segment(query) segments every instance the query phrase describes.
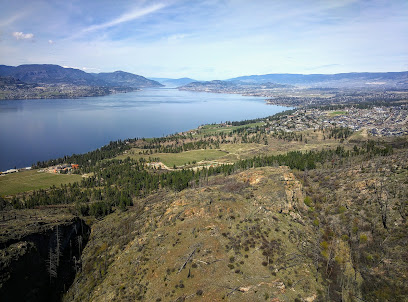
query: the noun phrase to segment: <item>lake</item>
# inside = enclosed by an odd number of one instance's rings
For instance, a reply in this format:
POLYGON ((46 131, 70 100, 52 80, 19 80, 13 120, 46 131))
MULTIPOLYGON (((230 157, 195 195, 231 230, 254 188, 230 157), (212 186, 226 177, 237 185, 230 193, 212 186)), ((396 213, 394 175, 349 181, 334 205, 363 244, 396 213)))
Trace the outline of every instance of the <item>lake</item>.
POLYGON ((76 99, 56 99, 0 101, 0 171, 16 167, 30 166, 38 161, 46 160, 76 153, 83 153, 96 149, 114 140, 139 137, 159 137, 195 128, 203 124, 250 119, 269 116, 287 109, 286 107, 267 105, 263 98, 226 94, 217 94, 198 92, 179 91, 175 89, 159 88, 101 97, 91 97, 76 99))

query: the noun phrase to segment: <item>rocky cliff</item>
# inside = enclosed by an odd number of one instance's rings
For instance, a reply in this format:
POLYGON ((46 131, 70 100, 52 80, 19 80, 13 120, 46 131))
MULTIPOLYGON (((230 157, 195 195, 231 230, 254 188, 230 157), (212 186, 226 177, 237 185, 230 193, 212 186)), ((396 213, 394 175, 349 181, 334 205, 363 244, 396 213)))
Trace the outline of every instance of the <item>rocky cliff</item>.
POLYGON ((3 216, 3 224, 8 223, 8 228, 2 230, 0 245, 0 301, 58 301, 62 294, 68 289, 81 265, 80 256, 88 240, 90 229, 85 222, 77 217, 66 217, 62 220, 42 218, 32 216, 31 221, 21 216, 7 217, 3 216), (20 232, 15 232, 14 228, 19 228, 20 232), (10 223, 10 218, 15 220, 10 223), (13 234, 11 237, 6 234, 13 234))

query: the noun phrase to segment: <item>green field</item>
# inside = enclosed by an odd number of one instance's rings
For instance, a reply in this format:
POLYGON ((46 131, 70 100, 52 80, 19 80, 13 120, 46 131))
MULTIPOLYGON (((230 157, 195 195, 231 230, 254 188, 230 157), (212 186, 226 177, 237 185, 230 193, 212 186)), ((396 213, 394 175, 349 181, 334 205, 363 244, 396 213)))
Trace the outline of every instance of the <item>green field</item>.
POLYGON ((167 167, 171 168, 175 165, 177 166, 181 166, 185 164, 192 164, 193 161, 199 162, 200 161, 204 161, 215 160, 227 155, 227 152, 213 149, 207 149, 186 151, 181 153, 156 153, 149 155, 142 155, 138 153, 139 149, 133 149, 126 154, 119 155, 114 159, 124 159, 128 157, 134 159, 145 158, 147 161, 149 158, 159 158, 167 167))
POLYGON ((175 165, 177 166, 181 166, 185 164, 191 163, 194 161, 198 162, 201 161, 215 160, 228 154, 227 153, 219 150, 206 149, 204 150, 196 150, 188 151, 180 153, 163 153, 155 154, 155 157, 159 157, 162 162, 167 166, 171 168, 175 165))
POLYGON ((64 184, 72 183, 76 181, 80 181, 82 177, 79 175, 70 175, 54 174, 43 172, 38 172, 38 170, 33 170, 31 171, 27 171, 15 173, 7 175, 0 176, 0 195, 3 196, 15 194, 32 190, 39 189, 43 189, 48 188, 54 185, 58 186, 64 184))

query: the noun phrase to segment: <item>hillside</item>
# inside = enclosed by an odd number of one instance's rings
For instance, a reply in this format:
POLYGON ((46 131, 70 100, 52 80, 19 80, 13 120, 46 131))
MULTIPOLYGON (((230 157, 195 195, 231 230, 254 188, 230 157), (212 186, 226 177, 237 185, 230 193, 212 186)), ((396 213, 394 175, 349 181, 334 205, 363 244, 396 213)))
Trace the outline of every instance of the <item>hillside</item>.
POLYGON ((21 65, 16 67, 0 65, 0 76, 9 76, 27 83, 61 84, 83 85, 92 86, 108 86, 113 87, 117 86, 138 88, 139 87, 158 87, 163 86, 159 83, 145 78, 145 77, 121 71, 118 71, 110 73, 87 73, 81 70, 72 68, 65 68, 58 65, 42 64, 32 64, 30 65, 21 65))
POLYGON ((107 83, 99 80, 90 74, 78 69, 70 68, 65 68, 58 65, 44 64, 30 64, 26 65, 21 65, 16 67, 1 65, 0 68, 0 76, 9 76, 27 83, 61 84, 61 83, 68 84, 98 86, 102 86, 107 83))
POLYGON ((113 86, 132 87, 138 88, 155 87, 159 87, 164 86, 156 81, 150 80, 142 76, 126 72, 120 71, 116 71, 111 73, 101 73, 93 74, 96 78, 108 84, 113 86))
POLYGON ((0 79, 0 87, 4 87, 13 86, 13 87, 19 85, 27 85, 27 84, 21 81, 10 76, 1 76, 0 79))
POLYGON ((313 264, 313 257, 303 254, 302 242, 296 240, 298 234, 314 234, 313 226, 307 224, 291 210, 304 208, 301 186, 287 167, 257 169, 227 177, 212 178, 207 185, 174 193, 163 191, 141 200, 129 212, 113 214, 102 223, 95 223, 89 244, 83 255, 84 267, 79 286, 65 295, 65 301, 103 301, 107 299, 111 301, 136 300, 151 301, 171 301, 187 299, 194 301, 218 301, 225 299, 236 301, 259 301, 274 297, 290 299, 302 298, 313 299, 324 286, 313 264), (297 198, 292 202, 292 194, 297 198))
MULTIPOLYGON (((154 301, 218 301, 222 300, 239 301, 352 301, 360 297, 366 301, 406 301, 408 289, 404 283, 408 264, 405 258, 406 204, 402 213, 397 209, 399 196, 407 193, 407 186, 400 187, 394 198, 387 201, 390 208, 387 213, 388 225, 384 228, 381 216, 382 210, 376 200, 376 187, 380 185, 382 172, 378 170, 378 163, 385 172, 407 155, 405 151, 388 158, 380 157, 343 164, 337 163, 335 168, 325 165, 315 170, 294 173, 289 168, 280 166, 250 169, 227 177, 217 176, 192 188, 177 192, 161 191, 137 202, 128 212, 111 214, 103 222, 94 224, 92 235, 83 255, 83 271, 78 277, 78 285, 65 295, 64 301, 116 301, 131 300, 154 301)), ((384 193, 393 190, 392 182, 407 178, 407 167, 397 164, 395 177, 382 185, 384 193)))
POLYGON ((300 86, 315 87, 352 88, 361 87, 383 87, 406 88, 408 87, 408 71, 402 72, 368 73, 370 72, 360 73, 350 73, 328 74, 274 74, 256 75, 244 76, 228 79, 228 81, 240 81, 248 83, 258 83, 256 84, 270 82, 300 86))

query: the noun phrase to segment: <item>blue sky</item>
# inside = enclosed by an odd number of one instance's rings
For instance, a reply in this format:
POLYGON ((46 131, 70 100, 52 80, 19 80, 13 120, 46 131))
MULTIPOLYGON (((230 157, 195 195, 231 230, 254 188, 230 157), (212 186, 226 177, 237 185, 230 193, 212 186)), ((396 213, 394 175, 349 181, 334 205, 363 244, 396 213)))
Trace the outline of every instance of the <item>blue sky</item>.
POLYGON ((46 63, 79 68, 89 72, 106 72, 122 70, 150 77, 167 77, 176 78, 186 76, 201 80, 224 79, 242 75, 274 73, 328 73, 378 71, 408 71, 408 0, 387 1, 335 0, 314 1, 298 0, 275 1, 247 0, 188 0, 151 1, 61 0, 12 0, 0 0, 0 64, 11 65, 46 63))

